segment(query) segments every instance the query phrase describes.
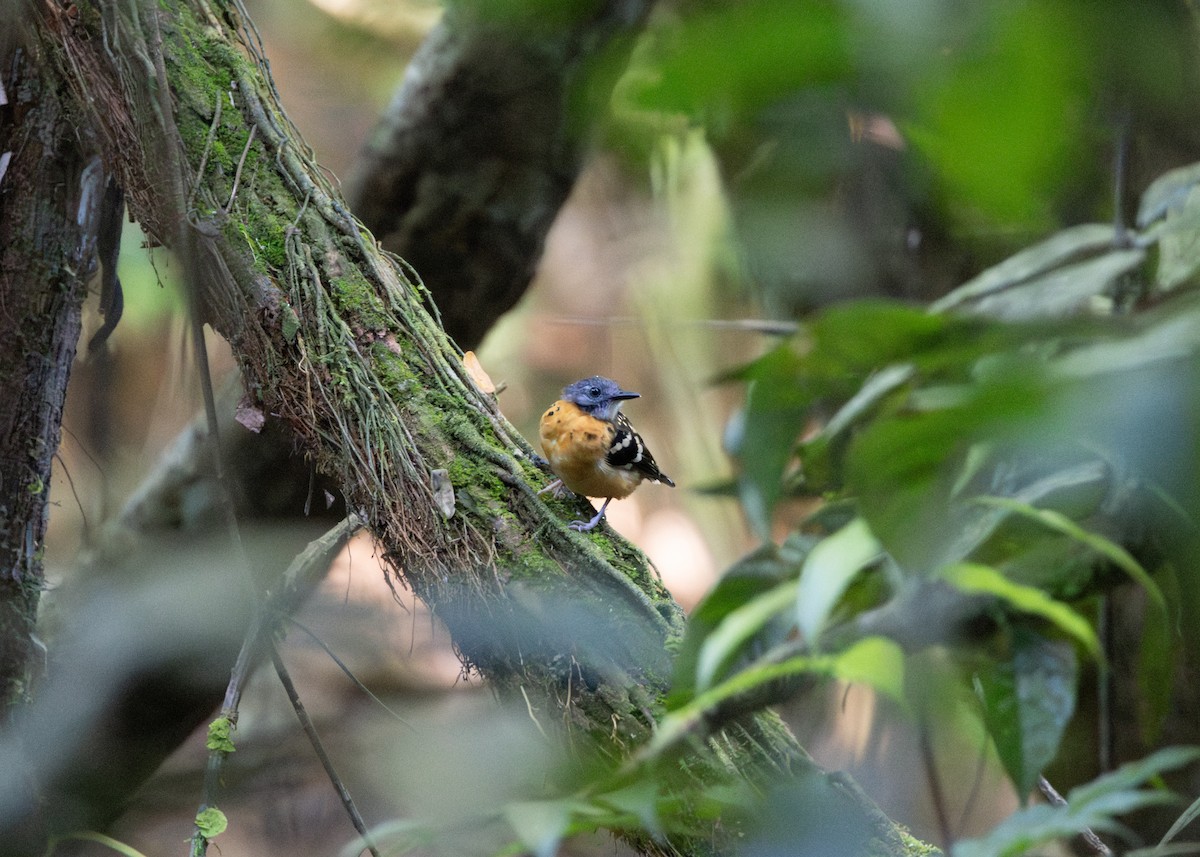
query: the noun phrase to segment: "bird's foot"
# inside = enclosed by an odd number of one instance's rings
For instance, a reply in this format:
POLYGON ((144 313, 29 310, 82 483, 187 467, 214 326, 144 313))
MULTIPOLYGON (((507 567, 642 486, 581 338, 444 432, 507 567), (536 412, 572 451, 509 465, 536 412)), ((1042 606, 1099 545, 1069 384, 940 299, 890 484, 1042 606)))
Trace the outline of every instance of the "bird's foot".
POLYGON ((599 511, 588 521, 577 520, 571 522, 567 527, 578 532, 586 532, 595 528, 600 522, 604 518, 606 510, 611 498, 605 500, 599 511))
POLYGON ((561 479, 557 479, 552 482, 537 492, 539 496, 548 492, 556 499, 562 499, 574 493, 566 488, 561 479))
POLYGON ((588 532, 595 528, 603 518, 603 513, 599 513, 588 521, 579 520, 573 521, 568 524, 568 528, 578 532, 588 532))

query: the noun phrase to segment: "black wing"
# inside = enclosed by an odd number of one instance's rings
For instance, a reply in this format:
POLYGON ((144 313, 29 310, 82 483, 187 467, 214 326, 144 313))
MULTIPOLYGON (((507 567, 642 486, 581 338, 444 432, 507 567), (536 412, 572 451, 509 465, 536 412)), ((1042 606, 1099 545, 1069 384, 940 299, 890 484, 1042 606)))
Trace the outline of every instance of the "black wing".
POLYGON ((606 457, 609 465, 637 471, 647 479, 674 487, 675 483, 667 476, 661 472, 645 443, 624 414, 618 413, 614 422, 616 431, 606 457))

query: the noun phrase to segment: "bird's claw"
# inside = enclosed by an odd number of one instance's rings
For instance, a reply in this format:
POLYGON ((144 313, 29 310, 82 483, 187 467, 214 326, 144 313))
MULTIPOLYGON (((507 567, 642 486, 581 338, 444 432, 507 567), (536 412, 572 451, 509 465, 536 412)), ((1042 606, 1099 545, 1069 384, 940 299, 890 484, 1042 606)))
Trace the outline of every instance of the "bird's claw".
POLYGON ((537 492, 539 496, 549 492, 554 499, 563 499, 573 494, 563 483, 561 479, 557 479, 537 492))
POLYGON ((568 528, 580 533, 590 531, 596 527, 604 517, 607 504, 589 521, 577 520, 568 524, 568 528))

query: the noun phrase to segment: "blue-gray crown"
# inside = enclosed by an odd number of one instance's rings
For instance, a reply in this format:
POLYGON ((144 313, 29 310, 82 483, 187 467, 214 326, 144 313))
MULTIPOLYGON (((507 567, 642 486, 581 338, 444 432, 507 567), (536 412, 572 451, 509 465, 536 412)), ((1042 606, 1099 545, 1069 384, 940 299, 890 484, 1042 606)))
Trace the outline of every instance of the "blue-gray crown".
POLYGON ((624 390, 613 380, 597 375, 573 383, 563 389, 562 398, 579 406, 580 408, 598 418, 611 421, 615 418, 623 400, 637 398, 640 394, 624 390))

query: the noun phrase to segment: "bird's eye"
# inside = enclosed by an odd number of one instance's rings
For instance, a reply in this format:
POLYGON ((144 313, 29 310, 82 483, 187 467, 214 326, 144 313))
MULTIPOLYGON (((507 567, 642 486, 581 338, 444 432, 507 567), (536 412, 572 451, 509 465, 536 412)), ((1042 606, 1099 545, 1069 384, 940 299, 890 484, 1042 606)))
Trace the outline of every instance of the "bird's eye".
POLYGON ((594 386, 588 389, 589 395, 592 397, 599 397, 601 392, 599 387, 594 386))

